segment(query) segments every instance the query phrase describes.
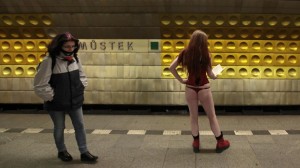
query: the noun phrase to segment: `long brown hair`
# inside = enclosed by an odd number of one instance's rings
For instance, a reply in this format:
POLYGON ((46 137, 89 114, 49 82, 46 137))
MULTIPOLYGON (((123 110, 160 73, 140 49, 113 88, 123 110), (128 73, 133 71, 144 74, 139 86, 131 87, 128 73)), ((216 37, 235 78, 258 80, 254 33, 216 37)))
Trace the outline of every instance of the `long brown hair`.
POLYGON ((200 30, 195 30, 191 36, 190 41, 188 47, 181 52, 178 59, 179 64, 184 68, 182 69, 187 69, 189 74, 193 74, 196 76, 194 77, 199 77, 201 71, 206 71, 208 67, 211 67, 211 63, 209 54, 208 45, 207 38, 208 40, 207 34, 200 30))
POLYGON ((77 51, 78 53, 79 47, 79 40, 72 35, 72 34, 68 32, 64 32, 66 33, 59 34, 54 37, 48 46, 48 52, 50 56, 51 56, 54 60, 56 56, 60 54, 63 44, 69 41, 74 41, 75 43, 74 56, 77 62, 78 62, 77 51))

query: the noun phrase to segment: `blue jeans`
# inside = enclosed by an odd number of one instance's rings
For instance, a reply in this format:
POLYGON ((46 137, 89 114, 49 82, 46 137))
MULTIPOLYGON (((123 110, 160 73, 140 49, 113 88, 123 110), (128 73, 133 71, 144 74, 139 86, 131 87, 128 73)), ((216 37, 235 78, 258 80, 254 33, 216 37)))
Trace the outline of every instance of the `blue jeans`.
POLYGON ((65 114, 68 113, 71 119, 75 132, 76 139, 77 143, 80 153, 84 153, 88 151, 87 149, 86 140, 86 135, 84 126, 83 115, 82 107, 79 108, 75 110, 65 111, 49 111, 49 113, 53 122, 54 126, 54 133, 53 131, 56 146, 59 152, 66 150, 66 147, 64 141, 65 117, 65 114))

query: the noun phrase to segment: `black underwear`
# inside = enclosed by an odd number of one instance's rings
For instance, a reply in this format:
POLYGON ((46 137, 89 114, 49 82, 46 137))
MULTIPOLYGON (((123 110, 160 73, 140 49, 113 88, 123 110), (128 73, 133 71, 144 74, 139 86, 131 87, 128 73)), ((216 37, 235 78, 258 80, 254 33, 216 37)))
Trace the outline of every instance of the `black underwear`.
POLYGON ((208 89, 211 87, 201 88, 196 88, 188 86, 185 87, 192 89, 197 93, 201 90, 208 89))

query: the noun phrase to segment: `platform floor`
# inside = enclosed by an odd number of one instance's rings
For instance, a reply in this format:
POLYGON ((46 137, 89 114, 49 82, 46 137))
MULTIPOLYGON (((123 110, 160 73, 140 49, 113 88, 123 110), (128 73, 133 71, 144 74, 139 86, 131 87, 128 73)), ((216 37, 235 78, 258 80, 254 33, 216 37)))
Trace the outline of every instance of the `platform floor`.
POLYGON ((96 115, 88 114, 84 115, 89 150, 100 157, 97 163, 93 164, 87 164, 81 162, 74 135, 74 131, 68 116, 66 122, 65 140, 68 150, 73 156, 74 160, 68 163, 63 162, 58 159, 52 133, 52 122, 47 114, 14 114, 0 113, 0 167, 5 168, 20 168, 77 167, 122 168, 194 168, 198 167, 211 168, 300 168, 300 115, 266 115, 248 116, 244 115, 230 116, 218 116, 219 121, 221 128, 224 132, 226 139, 230 140, 232 147, 220 154, 214 153, 216 142, 210 130, 208 120, 206 116, 200 115, 199 120, 200 126, 201 152, 197 154, 192 153, 189 119, 187 115, 96 115))

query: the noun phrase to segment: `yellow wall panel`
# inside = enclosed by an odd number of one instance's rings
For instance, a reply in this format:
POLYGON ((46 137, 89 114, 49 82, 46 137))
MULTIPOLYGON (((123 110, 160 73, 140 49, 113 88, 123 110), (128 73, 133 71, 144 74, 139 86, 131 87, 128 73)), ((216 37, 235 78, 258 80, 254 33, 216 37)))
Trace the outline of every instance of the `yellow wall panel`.
POLYGON ((41 52, 42 51, 47 51, 47 47, 51 40, 52 39, 40 39, 42 40, 38 40, 36 41, 37 45, 37 51, 41 52))
POLYGON ((0 54, 0 64, 7 65, 37 65, 39 63, 39 59, 40 55, 37 55, 40 53, 32 52, 4 52, 0 54))
POLYGON ((14 60, 14 54, 11 52, 1 52, 0 55, 0 64, 5 64, 10 65, 8 64, 13 64, 14 60))
POLYGON ((226 65, 224 64, 225 60, 224 54, 225 55, 224 53, 211 53, 212 64, 213 66, 216 65, 221 64, 222 65, 226 65))
POLYGON ((273 67, 262 67, 261 70, 262 70, 261 73, 261 78, 275 78, 275 68, 273 67))
POLYGON ((172 74, 169 69, 169 66, 162 66, 162 77, 165 78, 174 78, 172 74))
POLYGON ((279 67, 275 67, 274 70, 274 76, 277 78, 286 78, 287 76, 287 68, 279 67))
POLYGON ((299 74, 300 74, 299 70, 300 72, 300 68, 298 67, 287 67, 285 68, 286 74, 286 76, 287 78, 296 79, 298 78, 299 80, 300 76, 299 74))
POLYGON ((237 72, 238 74, 237 69, 235 66, 226 66, 225 70, 220 74, 219 78, 236 78, 237 76, 237 72))
POLYGON ((253 53, 249 54, 250 59, 249 57, 249 65, 254 66, 258 66, 263 64, 263 55, 258 53, 253 53))
POLYGON ((291 41, 287 42, 287 50, 288 52, 297 53, 299 52, 299 48, 300 44, 299 40, 297 41, 291 41))
POLYGON ((9 66, 5 65, 1 65, 0 67, 1 71, 0 70, 1 74, 0 72, 0 77, 13 77, 13 71, 14 71, 12 66, 11 65, 9 66))
POLYGON ((227 66, 232 66, 237 65, 238 58, 238 54, 234 53, 225 53, 223 54, 224 56, 224 62, 221 64, 227 66))
POLYGON ((13 61, 14 59, 14 64, 17 65, 22 65, 27 63, 26 55, 25 54, 27 53, 23 52, 15 52, 14 54, 13 61))
POLYGON ((39 53, 33 52, 26 52, 25 54, 26 64, 29 65, 37 65, 39 63, 39 59, 40 55, 37 54, 39 53))
POLYGON ((37 44, 37 40, 24 40, 25 47, 25 51, 37 51, 38 47, 37 44))
POLYGON ((237 65, 240 66, 248 66, 250 63, 250 54, 244 53, 237 53, 237 58, 236 56, 237 60, 237 65))
POLYGON ((262 68, 257 66, 250 66, 249 69, 249 78, 261 78, 262 68))
POLYGON ((188 40, 174 40, 173 44, 174 52, 178 52, 179 53, 185 48, 188 46, 188 40))
POLYGON ((178 55, 177 53, 161 53, 162 66, 163 65, 169 66, 172 62, 178 55))
POLYGON ((171 52, 175 52, 174 48, 174 44, 173 40, 162 40, 161 44, 161 48, 162 52, 170 53, 171 52))
POLYGON ((286 60, 286 65, 291 66, 299 66, 300 64, 300 54, 286 54, 285 57, 287 61, 286 60))
POLYGON ((24 65, 16 65, 12 66, 12 76, 15 77, 21 77, 19 78, 28 77, 34 77, 34 75, 36 72, 36 66, 24 65))
POLYGON ((236 66, 236 73, 237 71, 236 76, 236 78, 242 78, 240 79, 245 78, 249 78, 251 74, 251 72, 249 66, 236 66))
POLYGON ((0 48, 1 53, 2 52, 13 51, 13 40, 0 40, 1 47, 0 48))
MULTIPOLYGON (((270 14, 213 13, 205 14, 196 13, 188 14, 173 13, 160 16, 160 25, 150 25, 154 20, 147 22, 147 29, 155 29, 154 33, 160 33, 163 40, 127 39, 81 39, 81 48, 79 54, 85 71, 88 76, 89 85, 86 91, 86 104, 166 104, 170 105, 179 104, 186 104, 184 97, 184 86, 177 81, 168 70, 170 64, 183 48, 187 47, 191 33, 196 29, 201 28, 209 35, 209 47, 212 54, 213 66, 220 64, 226 68, 217 80, 210 80, 216 104, 224 105, 267 104, 277 103, 282 104, 299 104, 299 65, 299 15, 279 14, 274 13, 270 14), (158 42, 159 50, 153 50, 149 42, 158 42)), ((54 20, 48 14, 1 14, 0 31, 0 62, 1 66, 0 81, 0 88, 9 90, 9 94, 3 93, 4 97, 9 100, 8 103, 15 102, 26 103, 26 99, 34 95, 31 84, 36 66, 44 56, 51 38, 58 32, 71 25, 70 29, 81 35, 86 32, 84 26, 74 27, 69 19, 70 24, 59 19, 56 26, 54 20), (29 90, 21 93, 20 90, 29 90)), ((102 26, 101 29, 92 26, 87 28, 92 35, 94 30, 106 30, 102 26)), ((179 66, 178 71, 183 78, 187 76, 179 66)), ((81 13, 72 17, 84 18, 85 13, 81 13)), ((40 99, 34 97, 31 101, 41 103, 40 99)), ((107 27, 112 32, 110 28, 115 29, 114 25, 107 27)), ((129 25, 125 30, 131 30, 129 25)), ((65 15, 59 13, 59 17, 65 15)), ((1 103, 6 101, 1 99, 1 103)), ((83 24, 88 23, 84 20, 83 24)))
POLYGON ((275 57, 273 53, 264 53, 260 56, 262 63, 261 61, 261 65, 266 66, 272 66, 276 64, 275 59, 275 57))

